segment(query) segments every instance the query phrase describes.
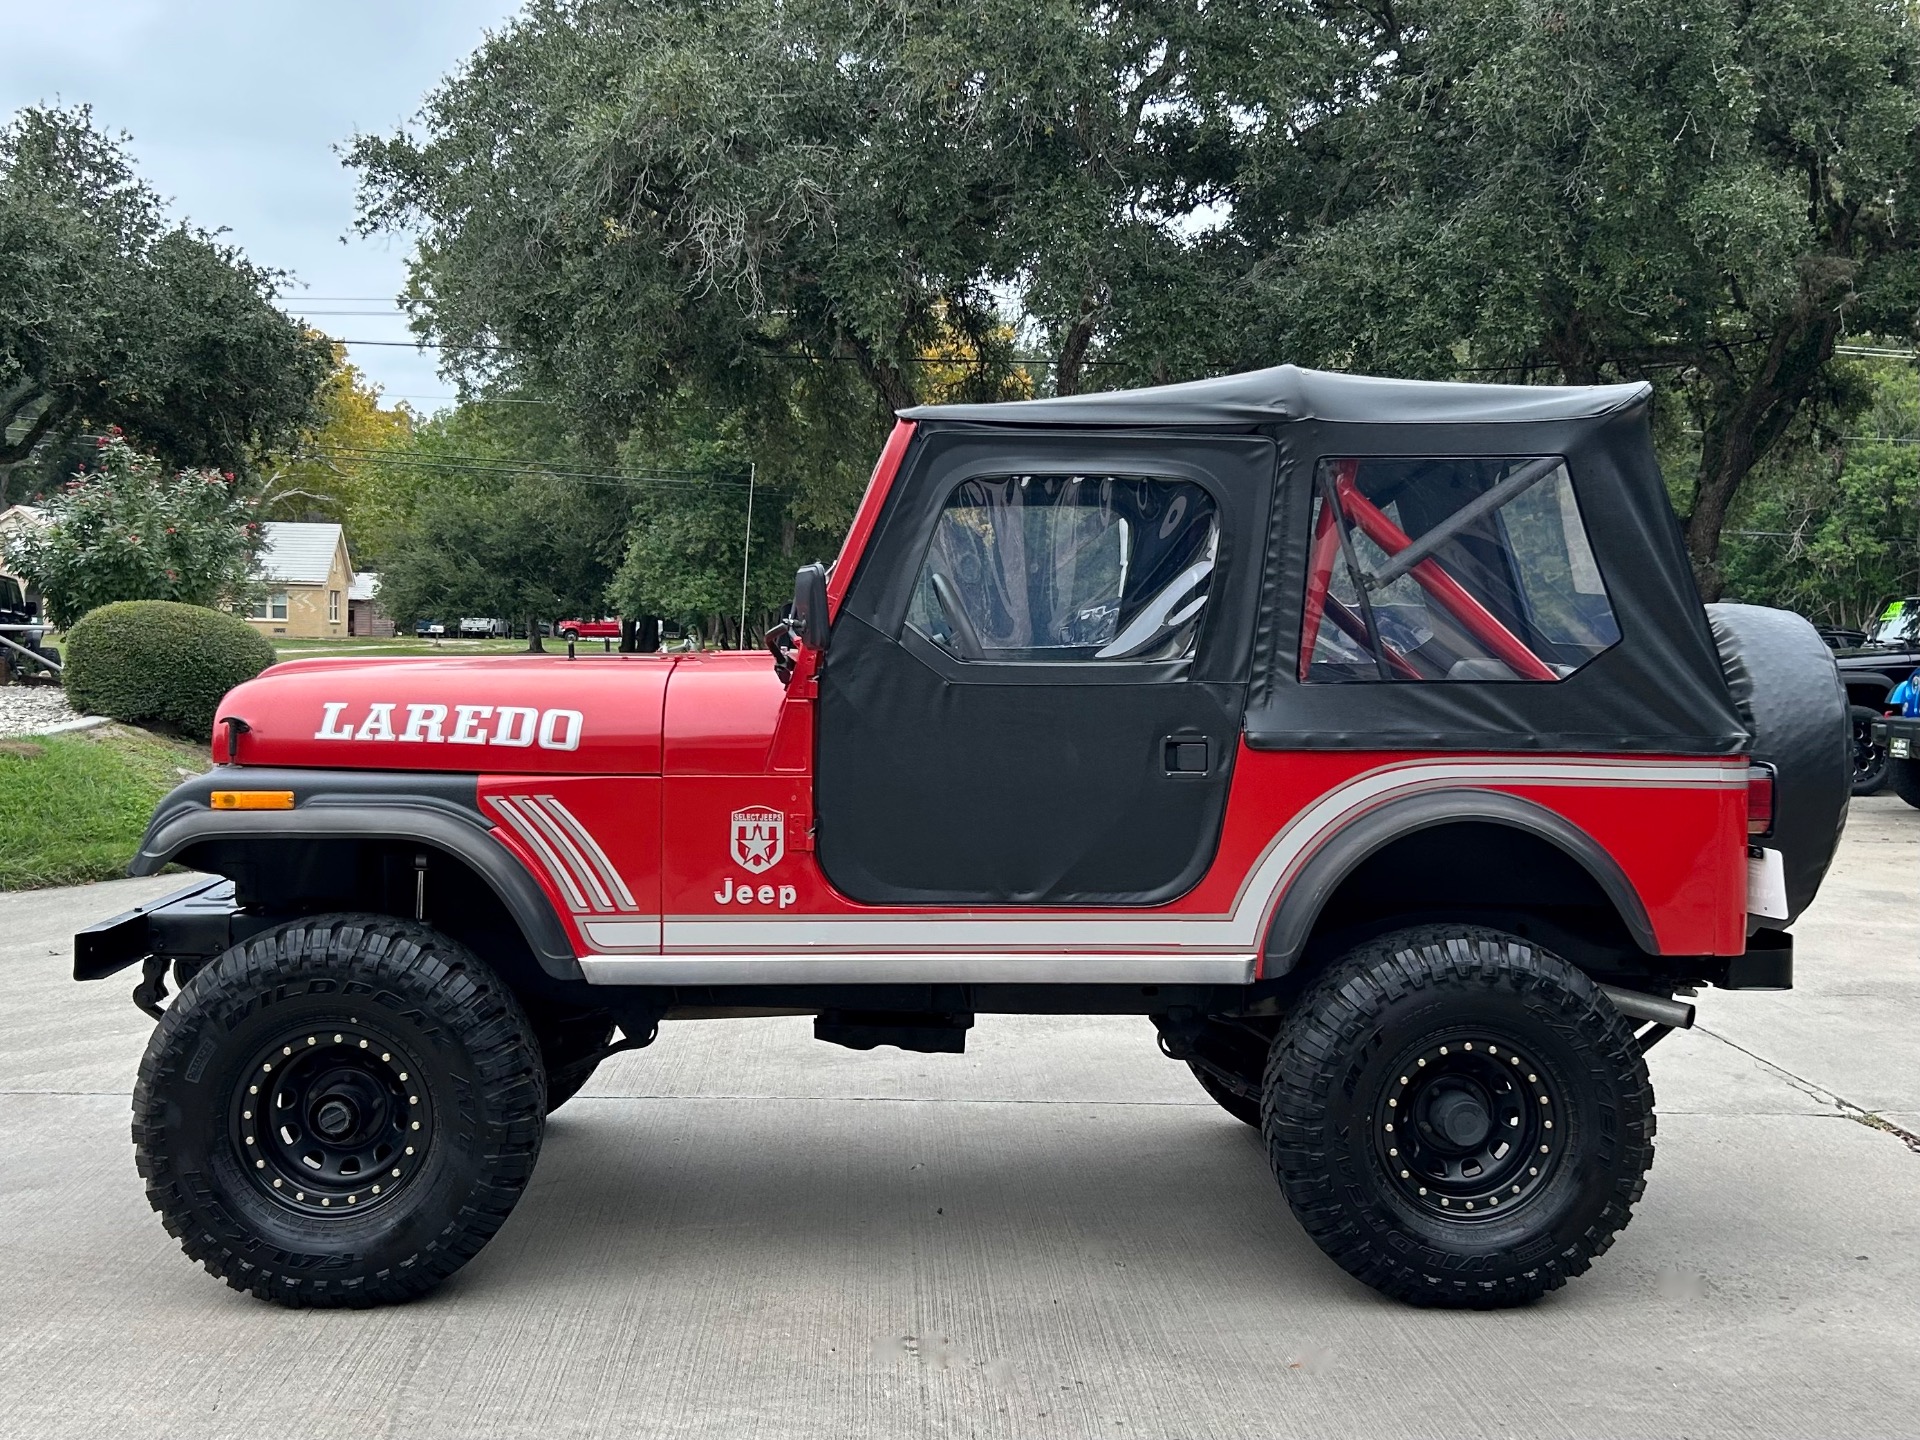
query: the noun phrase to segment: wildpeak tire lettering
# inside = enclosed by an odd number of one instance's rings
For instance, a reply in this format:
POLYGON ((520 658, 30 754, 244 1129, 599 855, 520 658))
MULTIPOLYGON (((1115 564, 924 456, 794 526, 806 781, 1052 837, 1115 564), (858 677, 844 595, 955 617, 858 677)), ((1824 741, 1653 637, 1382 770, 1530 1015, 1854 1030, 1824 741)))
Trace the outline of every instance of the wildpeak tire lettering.
POLYGON ((584 728, 583 712, 570 709, 538 709, 532 707, 374 701, 357 721, 349 713, 353 702, 323 702, 323 716, 314 740, 437 743, 574 751, 579 748, 584 728))

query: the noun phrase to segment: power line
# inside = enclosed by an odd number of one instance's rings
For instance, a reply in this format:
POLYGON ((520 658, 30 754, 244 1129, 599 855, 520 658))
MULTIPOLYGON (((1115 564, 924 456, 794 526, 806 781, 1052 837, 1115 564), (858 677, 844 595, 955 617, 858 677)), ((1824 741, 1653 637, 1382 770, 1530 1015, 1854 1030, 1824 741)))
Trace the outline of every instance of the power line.
POLYGON ((500 461, 478 456, 421 456, 370 447, 319 445, 307 447, 309 453, 322 453, 384 464, 497 477, 535 475, 612 486, 667 486, 748 489, 747 482, 719 479, 710 471, 664 469, 633 474, 563 470, 531 462, 500 461))

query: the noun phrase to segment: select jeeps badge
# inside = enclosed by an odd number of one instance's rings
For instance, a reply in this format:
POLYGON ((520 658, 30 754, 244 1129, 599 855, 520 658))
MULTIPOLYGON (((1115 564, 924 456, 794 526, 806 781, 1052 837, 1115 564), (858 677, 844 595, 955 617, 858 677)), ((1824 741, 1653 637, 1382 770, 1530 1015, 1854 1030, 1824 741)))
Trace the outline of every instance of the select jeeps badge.
POLYGON ((784 815, 781 811, 766 807, 749 807, 734 811, 731 817, 731 854, 736 863, 753 875, 759 875, 770 869, 782 859, 784 854, 784 815))

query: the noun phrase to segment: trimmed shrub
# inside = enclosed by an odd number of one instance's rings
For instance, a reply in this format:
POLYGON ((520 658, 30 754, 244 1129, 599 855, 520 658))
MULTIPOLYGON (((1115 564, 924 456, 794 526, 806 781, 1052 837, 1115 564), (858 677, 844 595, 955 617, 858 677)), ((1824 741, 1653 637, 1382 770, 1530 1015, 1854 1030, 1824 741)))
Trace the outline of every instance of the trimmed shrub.
POLYGON ((67 659, 64 680, 71 704, 82 712, 105 715, 127 723, 171 728, 202 742, 209 740, 218 704, 229 690, 257 675, 277 658, 271 644, 244 622, 224 612, 171 601, 139 600, 108 603, 85 614, 66 634, 67 659))

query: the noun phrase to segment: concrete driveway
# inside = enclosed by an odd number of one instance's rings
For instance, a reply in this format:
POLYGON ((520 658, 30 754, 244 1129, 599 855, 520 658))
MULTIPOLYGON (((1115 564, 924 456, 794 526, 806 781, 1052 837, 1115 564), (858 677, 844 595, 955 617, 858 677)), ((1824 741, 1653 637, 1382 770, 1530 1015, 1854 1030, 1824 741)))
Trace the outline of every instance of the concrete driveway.
POLYGON ((1912 1435, 1920 1431, 1920 1154, 1900 1132, 1920 1133, 1920 812, 1882 797, 1857 804, 1834 876, 1799 930, 1799 990, 1790 995, 1703 994, 1701 1029, 1669 1037, 1650 1057, 1661 1102, 1658 1161, 1636 1219, 1592 1273, 1529 1310, 1483 1315, 1417 1312, 1379 1299, 1324 1260, 1290 1219, 1252 1133, 1215 1108, 1136 1019, 982 1018, 965 1057, 858 1054, 814 1043, 806 1020, 677 1023, 648 1051, 617 1058, 552 1122, 534 1188, 483 1256, 428 1300, 372 1313, 291 1313, 233 1293, 185 1261, 146 1205, 130 1154, 127 1099, 149 1024, 126 999, 132 975, 82 987, 68 981, 69 931, 177 885, 175 877, 0 897, 0 1434, 28 1436, 721 1436, 1500 1436, 1912 1435))

